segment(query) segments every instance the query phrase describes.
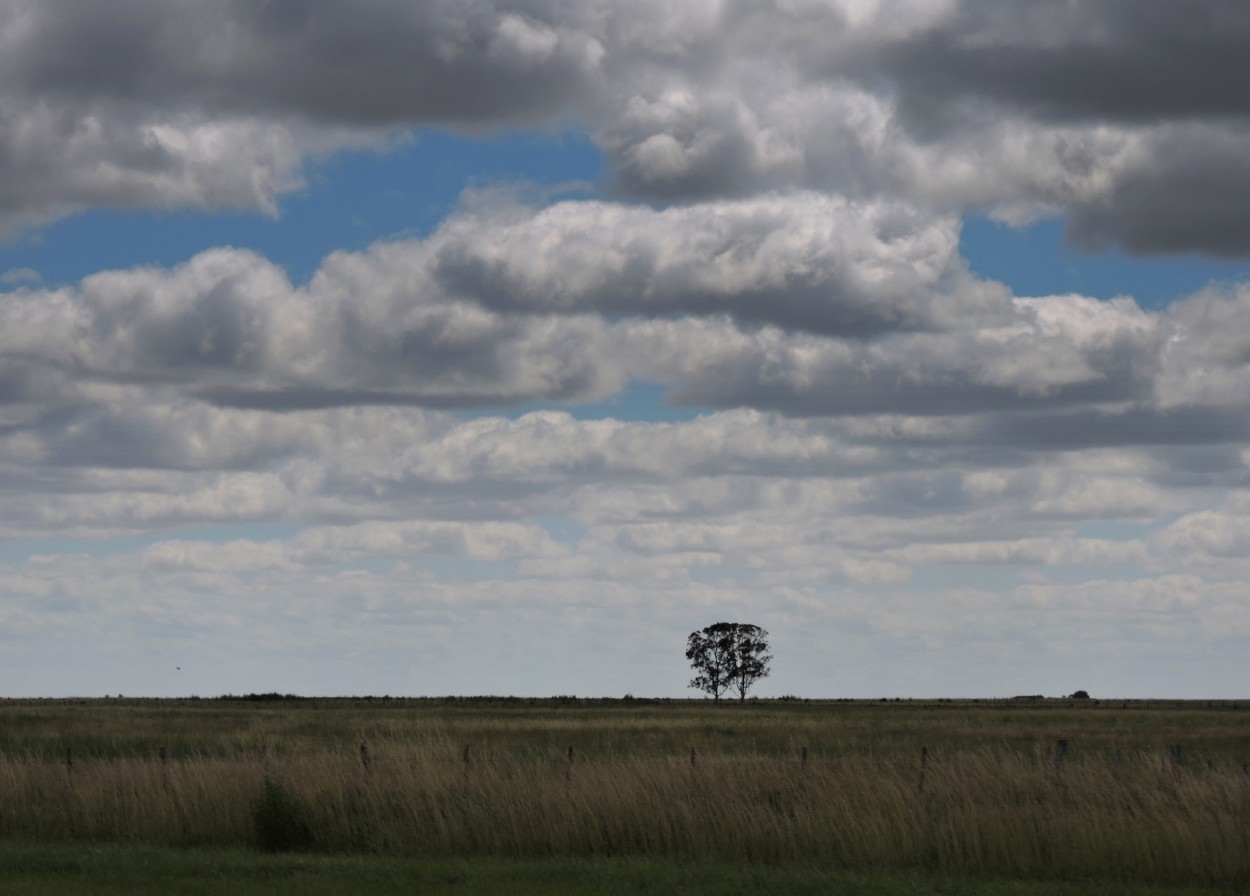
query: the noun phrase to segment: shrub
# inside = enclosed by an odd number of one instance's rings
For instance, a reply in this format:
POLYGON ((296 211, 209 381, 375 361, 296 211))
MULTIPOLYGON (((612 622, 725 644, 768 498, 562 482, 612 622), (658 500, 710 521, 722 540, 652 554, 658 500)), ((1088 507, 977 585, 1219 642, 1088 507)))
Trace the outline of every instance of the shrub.
POLYGON ((259 848, 267 852, 283 852, 306 849, 312 845, 312 832, 307 820, 307 810, 292 791, 283 783, 271 777, 266 777, 262 793, 253 806, 253 822, 259 848))

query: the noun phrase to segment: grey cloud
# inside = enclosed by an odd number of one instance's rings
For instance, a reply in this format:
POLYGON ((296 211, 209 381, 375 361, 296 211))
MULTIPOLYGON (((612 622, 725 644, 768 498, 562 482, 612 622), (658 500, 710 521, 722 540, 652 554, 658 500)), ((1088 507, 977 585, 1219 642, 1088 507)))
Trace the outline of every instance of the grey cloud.
POLYGON ((0 406, 29 403, 37 405, 75 391, 75 385, 72 379, 39 357, 27 358, 0 355, 0 406))
POLYGON ((1250 336, 1244 324, 1250 311, 1250 289, 1244 283, 1227 287, 1213 286, 1168 307, 1164 320, 1168 336, 1162 354, 1162 366, 1157 388, 1159 404, 1164 408, 1209 407, 1224 408, 1235 411, 1243 406, 1250 389, 1250 336))
POLYGON ((16 268, 5 271, 0 276, 0 284, 9 285, 19 285, 24 283, 37 284, 42 280, 42 276, 36 270, 29 268, 16 268))
POLYGON ((97 474, 84 475, 52 488, 35 488, 36 482, 23 482, 23 500, 5 500, 3 531, 6 537, 30 537, 39 533, 52 533, 61 538, 77 535, 110 535, 166 529, 172 526, 244 522, 271 522, 286 519, 299 502, 275 475, 250 473, 205 474, 171 479, 150 474, 124 475, 108 484, 97 474), (40 496, 38 501, 30 501, 28 488, 40 496))
POLYGON ((1250 125, 1243 123, 1237 126, 1194 125, 1167 129, 1146 142, 1136 159, 1121 172, 1106 195, 1086 197, 1072 205, 1068 231, 1068 240, 1083 248, 1096 251, 1118 244, 1133 253, 1198 252, 1231 258, 1245 257, 1250 246, 1250 224, 1237 198, 1250 194, 1250 163, 1246 149, 1250 144, 1250 125))
POLYGON ((987 442, 1002 442, 1038 450, 1073 449, 1091 446, 1156 445, 1164 446, 1242 443, 1250 436, 1250 424, 1243 409, 1183 408, 1164 410, 1146 406, 1137 406, 1126 410, 1108 412, 1090 409, 1045 413, 1009 413, 987 420, 983 436, 987 442))
MULTIPOLYGON (((750 390, 760 407, 850 377, 866 381, 861 403, 813 405, 812 413, 862 412, 907 406, 878 389, 886 379, 950 387, 961 369, 970 386, 1001 387, 1003 393, 1073 389, 1080 383, 1115 384, 1115 370, 1132 368, 1129 336, 1083 348, 1028 321, 1039 313, 1012 301, 1003 286, 973 278, 957 255, 958 228, 950 219, 933 220, 902 205, 835 201, 816 194, 798 194, 657 211, 606 203, 564 203, 542 210, 511 208, 498 217, 482 213, 458 215, 427 240, 379 244, 367 252, 332 254, 306 287, 295 288, 277 266, 246 250, 212 249, 175 268, 110 271, 88 277, 75 289, 17 290, 0 301, 0 348, 8 361, 12 401, 38 384, 111 383, 192 395, 225 405, 273 410, 390 403, 446 408, 603 398, 622 388, 629 374, 681 383, 693 391, 709 376, 722 388, 747 386, 746 377, 761 375, 783 391, 750 390), (933 337, 904 345, 879 339, 910 330, 933 337), (701 349, 691 321, 672 321, 677 315, 706 315, 701 349), (631 316, 612 324, 602 314, 631 316), (761 323, 788 328, 751 331, 761 323)), ((1129 330, 1146 325, 1112 308, 1129 330)), ((985 403, 990 392, 965 400, 985 403)))
POLYGON ((1016 135, 1053 133, 1062 138, 1061 179, 1014 185, 1019 199, 1031 198, 1070 213, 1069 239, 1082 247, 1100 249, 1116 244, 1135 254, 1197 252, 1233 257, 1246 256, 1250 240, 1237 200, 1247 185, 1246 146, 1250 102, 1241 87, 1250 77, 1250 10, 1234 0, 1140 3, 1124 0, 1086 4, 1025 0, 1002 3, 973 0, 955 5, 949 17, 859 53, 851 63, 866 76, 884 76, 897 90, 898 121, 925 142, 944 147, 973 135, 993 165, 992 128, 1005 117, 1016 135), (1098 143, 1117 130, 1133 149, 1121 157, 1098 149, 1098 143))
POLYGON ((1010 387, 979 384, 962 375, 925 382, 901 382, 882 369, 869 379, 860 377, 853 366, 832 366, 817 370, 809 383, 807 375, 778 379, 749 362, 741 365, 727 364, 711 368, 674 389, 668 399, 677 405, 721 407, 735 405, 776 409, 795 416, 889 413, 924 415, 944 415, 1000 412, 1015 409, 1023 403, 1045 406, 1120 400, 1128 396, 1114 383, 1055 388, 1038 397, 1030 396, 1010 387))
POLYGON ((9 23, 0 42, 0 220, 11 229, 86 207, 249 207, 275 212, 279 195, 301 184, 301 164, 308 154, 380 142, 415 126, 469 129, 576 127, 589 131, 608 157, 615 189, 666 202, 810 189, 867 200, 894 198, 953 214, 973 205, 1013 220, 1070 212, 1074 241, 1116 244, 1136 252, 1199 251, 1240 257, 1249 251, 1237 197, 1245 179, 1247 13, 1236 2, 1071 4, 1051 2, 858 5, 760 4, 573 3, 568 0, 415 4, 383 0, 348 5, 326 2, 194 4, 55 0, 35 5, 9 0, 0 13, 9 23))
POLYGON ((477 408, 537 401, 586 402, 610 396, 634 378, 665 384, 673 404, 779 410, 794 416, 1038 414, 1085 443, 1159 442, 1173 408, 1194 407, 1188 438, 1209 442, 1245 404, 1250 352, 1240 335, 1245 290, 1205 293, 1160 312, 1146 312, 1128 298, 1103 302, 1074 295, 1013 300, 1002 285, 975 279, 955 254, 956 232, 950 221, 928 219, 890 205, 848 203, 802 194, 654 211, 604 203, 564 203, 538 211, 513 207, 500 218, 470 214, 457 217, 426 241, 397 242, 328 257, 307 287, 294 288, 279 268, 253 253, 213 249, 176 268, 105 272, 62 290, 19 289, 0 300, 0 395, 11 404, 84 402, 87 388, 131 387, 157 396, 199 398, 224 406, 274 411, 365 405, 477 408))
POLYGON ((1134 306, 1118 311, 1099 306, 1113 320, 1096 324, 1076 316, 1062 322, 1034 316, 1051 303, 1063 305, 1066 299, 1056 298, 1038 306, 1016 302, 1016 320, 1009 326, 953 328, 949 332, 890 335, 862 345, 802 335, 787 337, 775 330, 743 332, 721 322, 643 322, 629 327, 633 357, 649 358, 653 375, 664 370, 677 384, 668 399, 679 404, 773 408, 798 416, 889 413, 935 415, 1001 412, 1027 407, 1036 410, 1141 401, 1151 398, 1159 365, 1160 327, 1134 306))
POLYGON ((907 141, 906 133, 895 133, 889 100, 859 85, 842 81, 806 83, 790 71, 788 60, 776 59, 770 64, 742 69, 727 61, 716 83, 705 88, 685 86, 679 74, 674 76, 675 84, 658 87, 652 92, 621 99, 621 111, 595 128, 595 140, 608 156, 616 187, 634 195, 666 201, 704 200, 720 196, 734 197, 793 187, 837 192, 856 197, 896 195, 911 199, 897 169, 903 165, 896 141, 907 141))
POLYGON ((734 195, 794 184, 858 196, 890 194, 952 210, 978 205, 1012 221, 1070 212, 1072 241, 1087 246, 1118 245, 1137 253, 1195 251, 1241 257, 1249 250, 1236 189, 1245 179, 1247 99, 1240 87, 1250 74, 1244 47, 1250 34, 1250 15, 1236 1, 1141 3, 971 2, 928 7, 891 7, 892 16, 831 8, 805 17, 811 9, 727 7, 718 40, 737 52, 717 57, 716 75, 691 78, 683 70, 629 98, 622 114, 600 126, 599 137, 624 188, 660 199, 734 195))
POLYGON ((1005 289, 970 277, 958 253, 958 224, 951 218, 930 218, 906 206, 880 202, 853 203, 808 192, 663 210, 596 202, 566 202, 536 211, 495 209, 451 220, 430 240, 431 272, 447 292, 505 311, 541 312, 591 310, 610 315, 727 314, 744 323, 773 323, 792 329, 860 337, 900 330, 932 329, 959 319, 999 320, 1010 315, 1005 289))
POLYGON ((517 419, 487 418, 465 421, 431 434, 402 451, 364 448, 354 452, 326 452, 326 472, 340 491, 364 495, 383 487, 389 500, 450 494, 466 504, 474 500, 551 508, 565 505, 574 493, 604 483, 627 484, 630 488, 708 476, 746 476, 785 480, 797 476, 847 476, 867 473, 890 460, 872 456, 841 438, 826 425, 783 420, 753 412, 726 412, 676 424, 628 423, 612 420, 577 420, 563 412, 546 411, 529 413, 517 419))
MULTIPOLYGON (((1159 467, 1154 474, 1160 484, 1170 489, 1198 489, 1235 490, 1250 488, 1250 472, 1245 461, 1244 443, 1221 438, 1188 444, 1163 444, 1151 452, 1159 467)), ((1237 424, 1232 422, 1224 425, 1229 428, 1237 424)))
MULTIPOLYGON (((394 406, 437 406, 439 400, 426 396, 419 396, 398 392, 385 392, 310 386, 304 387, 222 387, 195 388, 192 394, 208 403, 227 408, 273 412, 281 412, 325 409, 341 407, 394 406)), ((444 400, 451 407, 474 407, 475 396, 450 396, 444 400)))
POLYGON ((887 73, 899 86, 905 108, 913 117, 932 120, 935 108, 981 100, 1045 120, 1125 121, 1150 124, 1162 118, 1176 119, 1238 117, 1250 114, 1250 102, 1240 86, 1250 75, 1250 64, 1244 51, 1250 36, 1250 10, 1235 0, 1141 3, 1130 0, 1077 4, 1048 0, 968 0, 955 6, 953 14, 925 29, 882 44, 879 58, 866 63, 887 73))
POLYGON ((229 2, 209 8, 183 0, 155 5, 137 0, 102 5, 85 0, 54 0, 9 11, 19 22, 5 43, 2 65, 8 83, 35 95, 92 103, 104 97, 135 107, 224 111, 229 115, 272 114, 340 124, 390 127, 401 122, 426 121, 503 123, 562 113, 583 90, 604 52, 592 36, 565 23, 573 8, 557 2, 463 3, 450 0, 417 4, 388 0, 368 0, 348 6, 334 2, 229 2))
POLYGON ((203 403, 181 400, 165 404, 133 389, 113 394, 107 402, 67 404, 14 428, 10 435, 22 440, 15 445, 0 435, 0 458, 35 455, 45 468, 103 468, 231 472, 264 469, 284 459, 313 449, 318 443, 315 429, 304 421, 273 415, 220 412, 203 403))
POLYGON ((143 567, 167 571, 238 572, 323 566, 351 562, 366 558, 426 555, 463 557, 491 561, 512 560, 520 557, 557 555, 561 552, 544 530, 537 526, 506 523, 414 522, 397 523, 367 522, 348 526, 307 528, 292 538, 261 542, 238 541, 225 544, 190 540, 169 540, 156 543, 141 553, 143 567))
MULTIPOLYGON (((192 402, 125 404, 116 399, 106 406, 90 405, 37 418, 0 435, 0 477, 20 495, 46 473, 50 482, 36 484, 43 494, 79 495, 76 520, 147 519, 185 507, 190 514, 201 504, 179 504, 176 498, 204 490, 212 478, 283 496, 282 514, 305 519, 402 518, 410 512, 450 519, 484 519, 566 511, 582 490, 611 486, 631 490, 663 483, 671 513, 681 513, 675 484, 709 477, 726 485, 691 498, 706 514, 721 504, 759 501, 765 487, 776 507, 793 507, 813 491, 798 486, 805 479, 849 479, 905 469, 917 461, 911 445, 897 438, 851 434, 831 421, 790 420, 748 411, 724 412, 677 424, 627 423, 611 420, 577 420, 563 412, 533 412, 515 420, 495 417, 463 421, 401 408, 358 408, 273 414, 216 407, 192 402)), ((32 517, 65 522, 73 502, 0 513, 11 523, 37 529, 32 517)), ((827 508, 836 504, 827 488, 816 503, 827 508)))
POLYGON ((602 345, 606 331, 602 321, 584 316, 507 317, 386 279, 384 271, 368 270, 348 284, 327 273, 306 289, 294 289, 279 268, 248 252, 213 249, 172 270, 140 269, 109 272, 86 278, 78 288, 55 291, 27 290, 6 295, 0 305, 0 348, 7 361, 12 398, 26 398, 47 370, 69 390, 75 381, 140 385, 156 391, 178 390, 232 404, 273 409, 327 406, 357 402, 473 406, 541 399, 585 401, 618 390, 621 378, 602 345))
POLYGON ((144 116, 111 108, 107 103, 79 109, 65 108, 38 98, 16 98, 0 93, 0 231, 34 225, 74 211, 96 207, 136 209, 193 208, 203 209, 244 208, 276 212, 276 196, 302 184, 300 169, 303 154, 318 145, 328 148, 364 143, 364 136, 344 134, 318 137, 283 124, 236 117, 197 118, 189 115, 144 116))
POLYGON ((1250 546, 1250 538, 1247 534, 1247 523, 1250 519, 1243 514, 1232 513, 1223 508, 1198 511, 1181 517, 1153 536, 1151 540, 1155 544, 1179 555, 1189 562, 1217 559, 1244 561, 1250 546))
POLYGON ((567 121, 594 87, 603 50, 596 38, 572 24, 565 3, 409 3, 380 0, 348 5, 326 2, 196 4, 183 0, 155 5, 135 0, 107 4, 70 0, 34 4, 5 0, 0 12, 0 224, 4 230, 38 223, 83 208, 254 208, 274 213, 278 196, 301 185, 302 160, 310 153, 377 143, 397 130, 430 122, 469 127, 557 125, 567 121))
POLYGON ((678 200, 749 194, 764 188, 784 185, 789 178, 785 177, 800 159, 796 146, 788 152, 781 146, 781 158, 770 159, 756 138, 762 124, 738 96, 690 96, 681 94, 645 103, 636 98, 627 104, 621 119, 601 129, 597 138, 614 162, 614 172, 618 187, 629 193, 678 200))
POLYGON ((118 401, 113 408, 87 408, 40 429, 43 450, 34 455, 0 435, 0 513, 7 534, 141 532, 164 526, 276 520, 323 527, 277 541, 233 543, 167 542, 135 556, 134 568, 180 577, 204 577, 202 588, 229 588, 230 578, 283 571, 307 582, 328 564, 395 563, 428 554, 460 556, 483 562, 517 560, 522 581, 686 582, 692 568, 754 587, 841 582, 898 584, 919 564, 1101 565, 1142 561, 1142 550, 1073 537, 1073 527, 1086 520, 1151 519, 1185 507, 1184 489, 1167 493, 1156 484, 1167 471, 1142 452, 1035 450, 1028 463, 970 457, 958 437, 979 438, 980 419, 928 420, 909 418, 794 419, 739 410, 671 424, 576 419, 566 413, 542 411, 513 420, 495 417, 464 420, 400 408, 359 408, 274 415, 185 402, 124 408, 118 401), (584 527, 561 546, 534 523, 536 516, 574 514, 584 527), (136 436, 113 447, 133 454, 130 466, 109 454, 94 457, 89 446, 130 430, 136 436), (27 499, 34 486, 42 500, 27 499))

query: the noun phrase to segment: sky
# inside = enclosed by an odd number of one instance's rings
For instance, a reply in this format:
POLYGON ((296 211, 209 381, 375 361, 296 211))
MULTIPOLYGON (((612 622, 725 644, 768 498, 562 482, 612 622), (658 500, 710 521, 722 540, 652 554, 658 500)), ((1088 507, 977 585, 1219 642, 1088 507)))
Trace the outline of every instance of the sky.
POLYGON ((1055 696, 1245 698, 1250 628, 1250 6, 1236 0, 667 0, 114 0, 0 0, 0 694, 7 696, 176 696, 279 691, 308 695, 690 696, 685 636, 718 620, 756 623, 771 632, 772 673, 754 693, 819 698, 1055 696))

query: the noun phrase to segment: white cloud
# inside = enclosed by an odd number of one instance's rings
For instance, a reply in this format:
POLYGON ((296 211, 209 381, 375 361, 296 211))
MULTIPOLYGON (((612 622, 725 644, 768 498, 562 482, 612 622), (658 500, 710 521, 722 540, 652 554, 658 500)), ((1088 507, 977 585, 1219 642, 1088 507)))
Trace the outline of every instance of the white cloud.
POLYGON ((9 269, 0 274, 0 284, 9 285, 36 284, 40 282, 42 277, 37 270, 27 267, 9 269))
POLYGON ((537 526, 503 523, 416 522, 394 523, 371 522, 345 526, 307 528, 292 538, 263 541, 238 540, 224 543, 179 539, 159 542, 141 551, 140 561, 145 567, 166 571, 191 571, 207 573, 240 573, 267 570, 298 570, 384 558, 403 559, 422 556, 455 557, 481 561, 501 561, 529 557, 559 556, 563 552, 544 530, 537 526))

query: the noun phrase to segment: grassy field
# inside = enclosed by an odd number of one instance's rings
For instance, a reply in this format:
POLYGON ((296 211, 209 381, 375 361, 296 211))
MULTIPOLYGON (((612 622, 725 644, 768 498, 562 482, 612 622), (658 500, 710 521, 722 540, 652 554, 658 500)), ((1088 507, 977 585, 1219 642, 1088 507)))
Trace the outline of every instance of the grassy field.
POLYGON ((0 844, 0 889, 8 896, 100 896, 105 893, 137 896, 341 896, 358 893, 373 896, 582 896, 744 896, 761 893, 821 896, 1065 896, 1207 896, 1228 891, 1197 887, 1170 887, 1099 881, 1027 881, 952 876, 916 871, 877 870, 854 871, 805 863, 765 864, 637 857, 600 859, 573 858, 513 859, 498 857, 459 858, 321 854, 271 854, 240 850, 194 850, 108 844, 91 846, 0 844))
POLYGON ((508 876, 515 870, 568 884, 542 892, 611 891, 585 879, 604 872, 623 881, 621 892, 640 892, 630 877, 643 868, 657 881, 694 868, 742 867, 787 880, 759 886, 805 893, 803 881, 841 879, 843 892, 927 893, 942 880, 978 881, 1000 893, 1003 880, 1034 882, 1018 893, 1151 892, 1151 886, 1225 892, 1250 887, 1250 704, 1094 701, 992 702, 829 702, 577 701, 553 700, 124 700, 0 702, 0 872, 11 885, 46 872, 72 890, 73 871, 56 872, 56 857, 90 847, 122 870, 133 850, 150 850, 155 864, 194 861, 323 863, 326 879, 362 860, 382 875, 468 863, 486 876, 470 892, 531 892, 508 876))

